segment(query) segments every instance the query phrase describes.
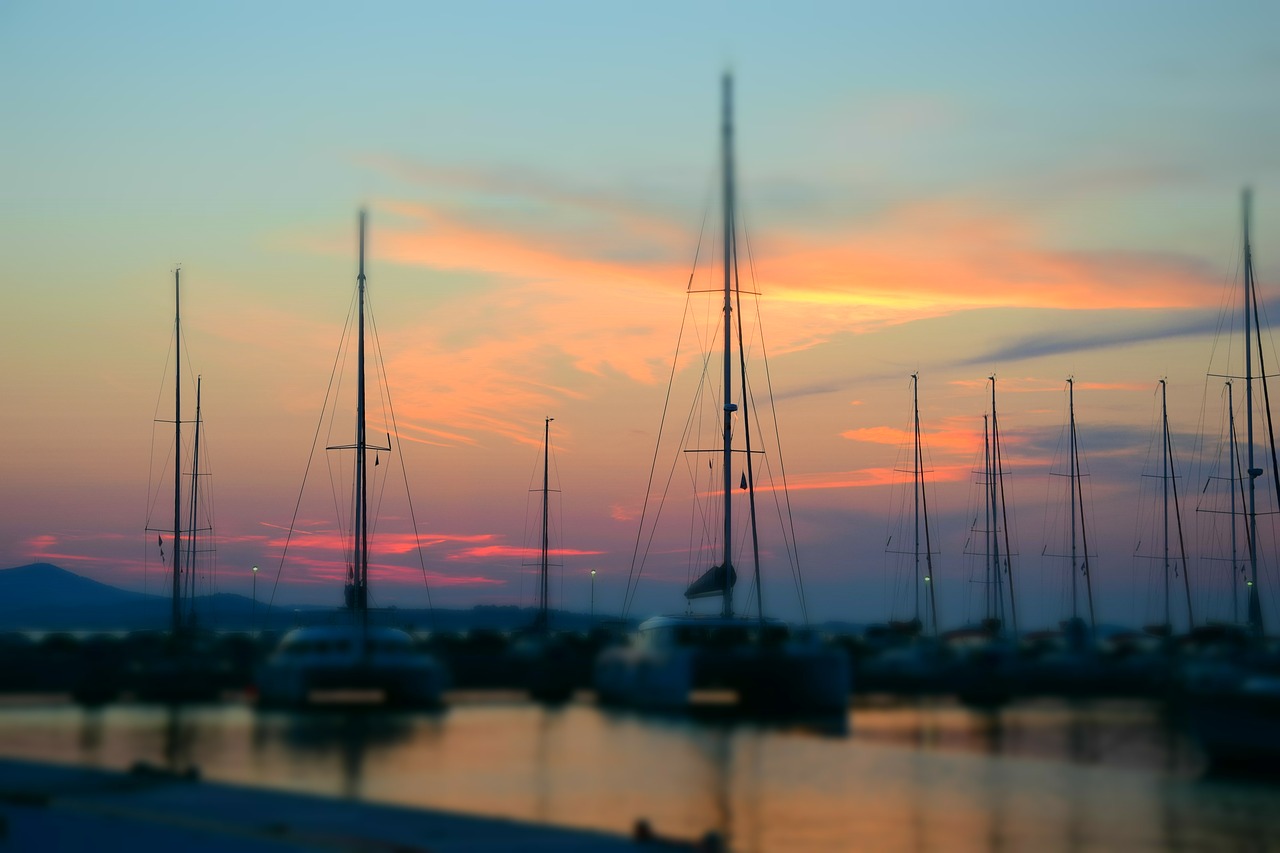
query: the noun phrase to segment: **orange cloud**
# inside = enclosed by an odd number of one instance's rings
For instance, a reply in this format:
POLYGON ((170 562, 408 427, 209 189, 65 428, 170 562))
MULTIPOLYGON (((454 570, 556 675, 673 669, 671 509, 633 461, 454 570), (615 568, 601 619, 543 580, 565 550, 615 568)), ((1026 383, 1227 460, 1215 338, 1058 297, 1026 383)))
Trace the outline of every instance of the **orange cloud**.
MULTIPOLYGON (((546 181, 383 163, 383 167, 445 201, 382 200, 372 221, 371 249, 379 261, 434 270, 452 283, 457 272, 501 283, 463 290, 450 285, 404 339, 414 341, 386 357, 408 432, 423 442, 473 445, 489 434, 517 443, 534 443, 527 425, 560 400, 582 398, 589 377, 622 376, 637 384, 651 385, 664 377, 680 312, 680 289, 691 282, 692 230, 619 198, 561 190, 546 181), (515 198, 535 213, 514 218, 508 205, 489 202, 515 198), (583 221, 607 221, 608 239, 583 221), (628 237, 646 251, 627 253, 628 237)), ((1043 236, 1033 222, 972 201, 952 200, 892 208, 875 221, 808 236, 779 227, 754 237, 754 262, 741 270, 746 288, 761 291, 773 354, 816 348, 834 336, 981 308, 1096 309, 1167 309, 1214 304, 1219 279, 1177 255, 1071 251, 1042 246, 1043 236)), ((310 244, 326 253, 348 249, 346 240, 310 244)), ((717 254, 704 245, 703 258, 717 254)))

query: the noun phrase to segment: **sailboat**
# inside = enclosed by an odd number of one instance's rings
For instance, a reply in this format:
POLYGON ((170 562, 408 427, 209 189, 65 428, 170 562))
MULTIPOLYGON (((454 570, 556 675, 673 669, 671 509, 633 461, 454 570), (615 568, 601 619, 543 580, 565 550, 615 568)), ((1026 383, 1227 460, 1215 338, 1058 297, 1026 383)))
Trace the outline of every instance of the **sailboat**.
POLYGON ((1246 415, 1244 513, 1247 560, 1247 642, 1230 641, 1211 646, 1184 661, 1181 676, 1186 715, 1192 730, 1214 767, 1262 769, 1273 774, 1280 751, 1280 651, 1265 642, 1260 593, 1257 481, 1267 474, 1256 455, 1254 397, 1255 377, 1263 390, 1266 435, 1273 489, 1279 485, 1280 465, 1275 446, 1258 305, 1249 234, 1251 195, 1247 189, 1243 196, 1244 343, 1246 415), (1258 374, 1254 374, 1253 348, 1256 344, 1258 374))
POLYGON ((721 466, 718 494, 721 524, 718 563, 704 570, 685 590, 686 601, 718 597, 721 601, 720 614, 657 616, 643 621, 625 646, 606 648, 597 658, 594 677, 598 698, 605 703, 635 707, 687 709, 699 688, 725 689, 741 710, 771 714, 845 714, 851 681, 847 653, 810 639, 793 638, 787 624, 764 616, 760 582, 759 538, 755 522, 755 476, 750 417, 741 335, 740 293, 737 278, 733 161, 732 81, 727 72, 722 79, 721 181, 723 224, 723 317, 719 402, 720 447, 693 451, 718 458, 721 466), (734 612, 734 592, 738 577, 733 551, 735 491, 745 491, 754 563, 756 617, 745 619, 734 612), (735 354, 740 367, 741 408, 735 400, 735 354), (740 417, 745 448, 736 449, 732 438, 740 417), (740 485, 734 478, 734 455, 745 459, 740 485), (735 335, 734 311, 739 314, 735 335))
MULTIPOLYGON (((174 270, 174 352, 175 358, 173 435, 174 451, 172 525, 166 528, 146 527, 147 531, 160 534, 171 533, 169 561, 170 609, 170 641, 176 643, 189 639, 194 627, 195 617, 190 600, 194 585, 196 538, 198 530, 200 429, 202 422, 200 411, 201 379, 197 378, 195 430, 192 449, 191 489, 188 498, 188 524, 183 522, 183 480, 184 476, 183 425, 194 423, 183 419, 182 402, 182 327, 181 268, 174 270)), ((164 559, 164 541, 161 534, 158 544, 164 559)))
POLYGON ((1060 631, 1035 632, 1024 637, 1028 657, 1019 680, 1022 692, 1041 692, 1053 695, 1076 695, 1097 693, 1103 689, 1103 663, 1098 654, 1097 629, 1092 582, 1093 568, 1087 532, 1084 493, 1084 473, 1081 468, 1079 434, 1076 417, 1074 376, 1066 379, 1068 407, 1067 426, 1067 472, 1053 472, 1067 479, 1068 542, 1065 554, 1054 555, 1069 559, 1069 614, 1060 623, 1060 631), (1082 612, 1082 599, 1087 608, 1087 621, 1082 612))
POLYGON ((354 451, 354 494, 352 549, 348 562, 344 595, 346 615, 338 624, 297 628, 288 632, 257 674, 258 703, 268 706, 300 706, 325 702, 372 702, 411 707, 438 707, 449 679, 444 667, 418 647, 410 633, 395 627, 371 625, 369 603, 370 514, 369 510, 369 453, 391 452, 391 445, 380 446, 368 442, 366 415, 365 336, 367 295, 365 269, 365 211, 359 213, 359 238, 356 419, 354 443, 328 449, 354 451))
POLYGON ((540 541, 538 565, 538 608, 532 625, 514 639, 510 652, 525 688, 535 700, 551 704, 565 703, 572 695, 576 686, 581 654, 551 630, 550 587, 551 552, 550 539, 550 495, 550 425, 555 418, 546 417, 544 423, 540 501, 540 541))
POLYGON ((976 482, 981 488, 980 506, 975 515, 966 553, 981 558, 981 578, 975 581, 982 589, 982 619, 978 625, 955 632, 951 636, 1006 638, 1017 635, 1018 625, 1004 476, 1003 457, 997 406, 997 380, 994 374, 990 377, 990 412, 983 415, 981 471, 975 471, 976 482))
MULTIPOLYGON (((201 401, 202 377, 196 378, 195 419, 184 419, 182 404, 182 303, 181 268, 174 270, 174 420, 157 420, 173 427, 173 483, 172 522, 163 527, 146 525, 147 534, 158 534, 157 545, 169 566, 170 614, 168 633, 162 646, 141 649, 124 671, 121 685, 139 700, 161 702, 197 702, 217 699, 224 690, 243 686, 242 673, 237 673, 225 648, 215 634, 197 631, 195 600, 199 556, 213 549, 201 544, 200 537, 211 529, 200 514, 205 510, 201 495, 201 446, 203 421, 201 401), (189 458, 184 452, 183 425, 193 427, 189 458), (191 486, 184 493, 183 480, 189 477, 191 486), (166 555, 164 534, 171 534, 166 555), (183 467, 190 461, 190 472, 183 467)), ((103 681, 92 672, 88 681, 101 689, 103 681)))
POLYGON ((1174 579, 1181 576, 1185 595, 1188 634, 1195 629, 1195 622, 1188 563, 1182 526, 1181 509, 1177 488, 1178 479, 1168 418, 1166 379, 1159 382, 1161 402, 1160 416, 1161 422, 1161 512, 1159 517, 1160 527, 1158 537, 1161 544, 1159 559, 1162 565, 1161 580, 1161 620, 1145 627, 1146 633, 1169 641, 1174 635, 1174 579))
MULTIPOLYGON (((911 504, 909 523, 904 520, 899 528, 911 539, 911 548, 894 551, 911 558, 910 574, 912 611, 911 620, 891 620, 885 630, 868 631, 867 640, 874 650, 858 659, 856 678, 860 690, 869 691, 918 692, 938 689, 938 680, 943 662, 939 638, 934 552, 929 516, 919 402, 919 372, 911 374, 912 405, 911 424, 912 439, 911 466, 905 472, 911 475, 911 504)), ((886 547, 894 548, 893 536, 886 547)))
POLYGON ((985 707, 1001 704, 1009 699, 1016 676, 1018 623, 1000 428, 997 405, 997 377, 990 375, 990 412, 983 416, 982 470, 978 474, 982 506, 975 518, 971 538, 980 537, 981 546, 970 553, 982 557, 982 577, 978 582, 983 590, 983 618, 979 624, 947 632, 942 638, 951 661, 942 682, 966 704, 985 707))

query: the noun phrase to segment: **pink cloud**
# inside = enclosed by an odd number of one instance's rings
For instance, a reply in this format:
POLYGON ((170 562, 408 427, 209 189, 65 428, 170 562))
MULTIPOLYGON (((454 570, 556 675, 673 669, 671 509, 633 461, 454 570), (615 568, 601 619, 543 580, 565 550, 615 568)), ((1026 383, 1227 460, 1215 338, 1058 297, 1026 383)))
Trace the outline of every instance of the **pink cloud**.
MULTIPOLYGON (((533 548, 497 545, 486 546, 461 550, 449 555, 448 560, 459 560, 517 558, 524 559, 533 559, 541 556, 541 549, 533 548)), ((602 551, 555 548, 548 551, 549 555, 557 557, 597 556, 607 552, 602 551)))

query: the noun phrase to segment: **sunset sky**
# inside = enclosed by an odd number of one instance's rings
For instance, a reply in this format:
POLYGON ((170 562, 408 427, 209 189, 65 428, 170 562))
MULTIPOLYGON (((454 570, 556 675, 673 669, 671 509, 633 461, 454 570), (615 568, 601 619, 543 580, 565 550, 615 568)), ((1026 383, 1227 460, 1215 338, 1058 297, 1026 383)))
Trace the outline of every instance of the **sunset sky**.
MULTIPOLYGON (((911 373, 918 370, 943 627, 981 618, 981 572, 965 548, 975 514, 990 375, 997 378, 1020 612, 1031 627, 1067 616, 1064 547, 1066 379, 1073 375, 1098 619, 1136 625, 1161 619, 1164 572, 1148 530, 1159 508, 1159 379, 1166 378, 1189 551, 1216 559, 1191 562, 1198 618, 1231 618, 1228 571, 1202 497, 1220 432, 1223 379, 1243 370, 1239 329, 1242 187, 1254 187, 1253 253, 1264 312, 1280 310, 1280 54, 1274 47, 1280 8, 1264 2, 918 3, 46 3, 0 3, 0 268, 7 324, 0 340, 0 568, 44 560, 107 583, 160 594, 165 583, 152 525, 168 437, 152 419, 172 417, 173 269, 183 269, 185 358, 203 378, 203 416, 218 556, 205 581, 219 591, 251 594, 251 566, 260 564, 259 600, 339 603, 343 557, 333 547, 334 507, 322 448, 304 490, 303 475, 356 280, 356 211, 369 210, 368 284, 404 451, 381 463, 407 470, 425 565, 414 555, 407 506, 388 489, 374 547, 373 596, 379 605, 425 603, 424 573, 435 605, 532 604, 530 511, 545 417, 554 418, 555 605, 586 611, 592 590, 598 615, 620 612, 695 250, 716 254, 720 74, 735 75, 739 209, 759 300, 810 618, 867 621, 911 616, 891 535, 909 461, 911 373), (280 550, 298 504, 300 526, 283 564, 280 550)), ((669 546, 646 566, 630 615, 682 610, 688 560, 669 546)), ((766 546, 767 605, 780 617, 800 616, 790 569, 766 546)), ((1263 521, 1263 605, 1271 626, 1280 616, 1272 521, 1263 521)))

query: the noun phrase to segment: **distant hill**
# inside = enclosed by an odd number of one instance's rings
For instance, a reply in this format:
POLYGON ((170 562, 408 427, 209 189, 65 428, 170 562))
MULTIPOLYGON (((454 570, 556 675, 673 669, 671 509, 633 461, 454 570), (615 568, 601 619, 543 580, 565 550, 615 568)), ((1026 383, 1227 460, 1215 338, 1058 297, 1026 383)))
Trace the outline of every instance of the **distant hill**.
MULTIPOLYGON (((128 591, 79 575, 48 563, 36 563, 0 571, 0 630, 135 630, 168 628, 171 617, 171 601, 169 597, 128 591)), ((216 595, 197 598, 196 607, 198 618, 208 606, 216 606, 248 624, 252 607, 252 601, 233 595, 216 595)), ((265 619, 269 612, 259 604, 260 615, 265 619)))
POLYGON ((124 590, 81 576, 48 563, 35 563, 0 571, 0 613, 49 608, 109 607, 135 604, 147 601, 164 601, 159 597, 124 590))
MULTIPOLYGON (((166 630, 171 624, 171 600, 168 596, 137 593, 102 583, 47 563, 35 564, 0 570, 0 631, 111 631, 166 630)), ((331 620, 340 612, 336 607, 298 606, 273 606, 236 594, 220 593, 195 597, 194 608, 198 625, 217 630, 276 630, 331 620)), ((465 610, 380 608, 375 615, 377 622, 425 631, 458 632, 478 629, 504 631, 518 630, 534 624, 534 608, 483 605, 465 610)), ((552 610, 550 619, 553 629, 583 631, 605 623, 605 618, 593 619, 585 614, 552 610)))

